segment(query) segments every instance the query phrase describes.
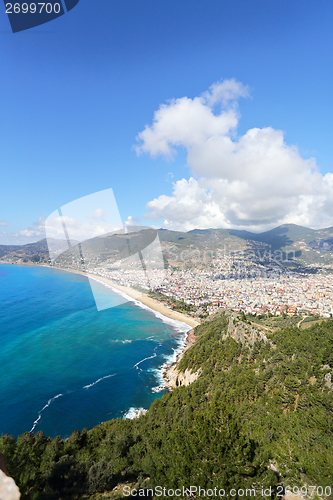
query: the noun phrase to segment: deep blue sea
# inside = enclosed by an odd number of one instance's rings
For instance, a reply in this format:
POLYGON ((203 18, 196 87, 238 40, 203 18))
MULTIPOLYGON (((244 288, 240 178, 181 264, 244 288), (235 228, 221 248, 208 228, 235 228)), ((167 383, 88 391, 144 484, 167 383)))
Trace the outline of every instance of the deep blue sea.
POLYGON ((90 428, 112 418, 131 416, 135 408, 148 408, 156 397, 161 397, 165 391, 153 392, 160 383, 160 367, 172 358, 184 339, 184 333, 190 328, 182 323, 169 321, 132 301, 122 304, 123 298, 102 284, 97 284, 99 294, 111 297, 114 307, 98 312, 93 297, 88 280, 84 276, 48 268, 10 265, 0 265, 0 433, 7 433, 16 436, 27 431, 43 431, 47 435, 53 437, 60 435, 66 438, 76 429, 90 428))

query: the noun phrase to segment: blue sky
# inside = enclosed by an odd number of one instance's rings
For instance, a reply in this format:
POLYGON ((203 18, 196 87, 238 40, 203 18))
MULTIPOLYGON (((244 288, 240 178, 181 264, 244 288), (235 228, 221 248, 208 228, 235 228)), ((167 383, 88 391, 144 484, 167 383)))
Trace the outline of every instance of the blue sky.
POLYGON ((234 227, 263 230, 287 221, 318 227, 331 226, 333 141, 332 42, 333 7, 331 2, 238 0, 156 0, 136 2, 129 0, 80 0, 79 5, 66 15, 47 24, 13 35, 3 8, 0 13, 0 173, 0 244, 21 243, 41 239, 39 218, 76 199, 112 187, 122 219, 136 217, 146 224, 187 230, 199 226, 234 227), (181 106, 186 102, 193 111, 193 123, 199 127, 201 110, 197 116, 193 107, 198 102, 213 127, 214 118, 224 113, 235 113, 237 124, 201 140, 185 137, 176 125, 184 118, 181 106), (238 87, 233 100, 210 103, 205 93, 213 84, 232 81, 238 87), (230 137, 235 148, 230 157, 219 149, 218 142, 230 137), (174 151, 172 158, 155 147, 161 139, 174 151), (147 124, 152 143, 144 136, 136 140, 147 124), (274 147, 261 151, 262 137, 274 147), (163 103, 163 116, 153 122, 155 114, 163 103), (134 145, 141 145, 141 155, 137 155, 134 145), (262 131, 253 137, 248 130, 262 131), (252 163, 247 161, 255 148, 252 163), (272 172, 262 181, 265 171, 272 172), (155 218, 144 219, 145 213, 155 218), (209 150, 210 141, 216 145, 209 150))

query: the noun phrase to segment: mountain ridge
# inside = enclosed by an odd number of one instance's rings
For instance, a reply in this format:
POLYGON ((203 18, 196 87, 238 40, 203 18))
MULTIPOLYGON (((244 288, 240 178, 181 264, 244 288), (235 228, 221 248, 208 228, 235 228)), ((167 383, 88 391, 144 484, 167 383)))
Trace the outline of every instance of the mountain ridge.
MULTIPOLYGON (((329 263, 333 262, 333 257, 330 253, 333 249, 333 227, 323 228, 317 230, 289 223, 280 225, 268 231, 255 233, 244 230, 218 228, 196 229, 185 232, 161 228, 157 229, 142 229, 138 226, 138 232, 133 231, 127 234, 114 234, 97 237, 87 240, 81 244, 90 254, 101 252, 107 257, 113 258, 120 243, 123 249, 127 240, 136 241, 135 246, 144 248, 146 240, 143 231, 150 235, 158 234, 164 252, 167 253, 173 246, 179 250, 186 248, 194 250, 205 250, 220 251, 228 247, 229 251, 236 252, 260 248, 274 252, 280 250, 285 254, 291 253, 295 259, 303 265, 329 263)), ((36 242, 23 245, 0 245, 0 261, 9 261, 13 263, 37 262, 46 263, 50 258, 46 237, 36 242)), ((52 239, 52 247, 57 250, 50 257, 54 257, 64 252, 77 252, 77 241, 72 241, 73 249, 68 251, 67 243, 63 240, 52 239)))

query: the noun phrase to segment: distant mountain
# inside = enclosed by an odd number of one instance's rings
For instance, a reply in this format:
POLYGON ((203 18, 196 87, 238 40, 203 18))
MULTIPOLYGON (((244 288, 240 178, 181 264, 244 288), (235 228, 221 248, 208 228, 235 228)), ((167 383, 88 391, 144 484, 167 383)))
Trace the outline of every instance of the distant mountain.
POLYGON ((293 224, 285 224, 266 232, 260 234, 260 241, 264 242, 278 248, 289 246, 298 241, 302 241, 308 243, 315 238, 316 231, 314 230, 293 224))
MULTIPOLYGON (((20 263, 24 262, 44 262, 49 260, 50 256, 48 242, 45 238, 37 242, 24 245, 0 245, 0 260, 20 263)), ((58 255, 68 249, 67 242, 63 240, 49 239, 52 244, 52 248, 51 257, 58 255)), ((73 240, 72 244, 77 244, 77 242, 73 240)))
POLYGON ((329 234, 333 234, 333 228, 330 228, 318 231, 293 224, 285 224, 271 230, 261 233, 255 233, 244 230, 226 229, 217 229, 193 230, 184 234, 191 235, 195 235, 203 240, 208 238, 212 240, 212 235, 221 239, 225 239, 231 236, 244 240, 261 242, 270 245, 276 249, 291 245, 295 242, 301 240, 307 243, 315 239, 317 234, 320 237, 325 237, 329 234))
POLYGON ((46 238, 37 242, 19 246, 17 245, 0 245, 0 261, 3 260, 13 262, 37 262, 47 260, 49 257, 48 248, 46 238))
POLYGON ((333 227, 317 230, 315 230, 293 224, 285 224, 271 230, 260 233, 255 233, 243 230, 225 229, 219 229, 193 230, 186 233, 179 233, 170 231, 164 232, 160 236, 161 240, 172 242, 180 248, 182 246, 209 247, 214 250, 221 249, 225 247, 230 251, 258 249, 259 247, 266 251, 275 252, 279 250, 285 255, 289 255, 296 259, 299 263, 306 265, 318 263, 319 265, 333 263, 333 227))
POLYGON ((9 254, 10 253, 15 252, 15 251, 20 249, 22 247, 15 245, 0 245, 0 259, 4 256, 9 254))
MULTIPOLYGON (((152 243, 158 234, 161 243, 165 261, 174 262, 181 260, 181 252, 187 251, 187 256, 195 252, 235 252, 255 250, 257 252, 275 252, 279 250, 285 255, 289 255, 300 265, 324 265, 333 263, 333 227, 316 230, 292 224, 285 224, 260 234, 243 230, 227 229, 195 229, 187 232, 175 231, 164 229, 140 229, 128 234, 112 234, 93 238, 82 243, 80 250, 76 241, 71 241, 72 248, 68 250, 67 242, 63 240, 50 239, 52 251, 50 255, 46 239, 38 242, 20 246, 14 245, 0 245, 0 260, 17 263, 28 262, 44 262, 56 257, 56 264, 69 267, 75 262, 88 259, 99 263, 115 261, 142 250, 152 243)), ((187 257, 186 261, 191 262, 191 257, 187 257)))

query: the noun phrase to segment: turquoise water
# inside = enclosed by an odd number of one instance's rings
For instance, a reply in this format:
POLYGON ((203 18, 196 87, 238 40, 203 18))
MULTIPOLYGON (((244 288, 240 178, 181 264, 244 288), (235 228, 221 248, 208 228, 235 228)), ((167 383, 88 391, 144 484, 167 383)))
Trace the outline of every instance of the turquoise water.
POLYGON ((187 326, 178 322, 164 322, 149 309, 140 307, 133 302, 120 303, 124 299, 102 284, 97 284, 99 294, 110 297, 115 307, 102 311, 97 311, 88 280, 84 276, 47 268, 0 265, 0 433, 8 433, 16 436, 26 431, 44 431, 46 435, 68 437, 74 429, 90 428, 106 420, 133 414, 133 408, 148 408, 154 399, 161 396, 165 391, 154 392, 154 388, 159 385, 159 369, 166 360, 171 359, 184 337, 187 326))

